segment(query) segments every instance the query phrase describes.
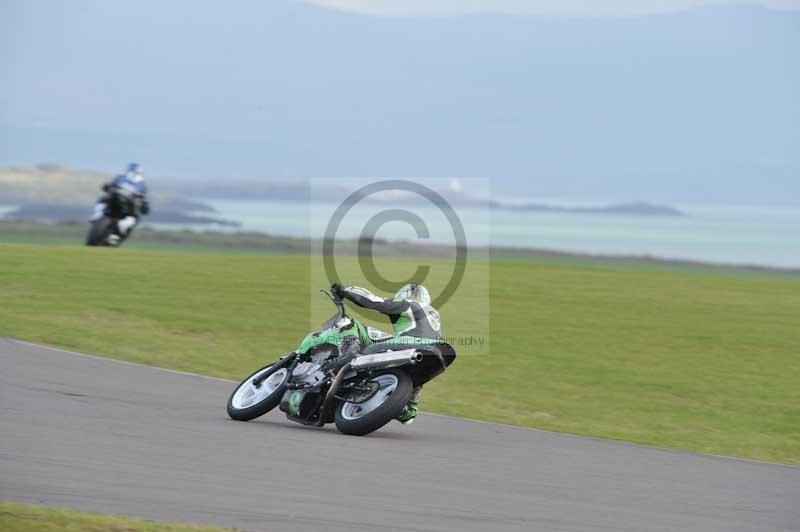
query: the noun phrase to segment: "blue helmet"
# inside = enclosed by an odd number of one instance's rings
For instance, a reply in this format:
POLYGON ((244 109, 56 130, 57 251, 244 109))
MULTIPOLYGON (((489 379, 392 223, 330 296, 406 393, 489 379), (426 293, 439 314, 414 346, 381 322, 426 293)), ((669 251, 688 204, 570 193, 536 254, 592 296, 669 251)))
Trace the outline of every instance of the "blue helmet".
POLYGON ((128 165, 127 173, 131 173, 136 174, 140 174, 141 172, 141 167, 139 163, 133 162, 128 165))

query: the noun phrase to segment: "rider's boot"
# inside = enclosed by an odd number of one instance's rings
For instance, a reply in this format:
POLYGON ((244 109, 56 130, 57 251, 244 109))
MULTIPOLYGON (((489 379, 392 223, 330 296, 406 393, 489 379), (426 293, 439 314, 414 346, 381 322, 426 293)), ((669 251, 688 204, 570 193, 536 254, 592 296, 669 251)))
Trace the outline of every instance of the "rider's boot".
POLYGON ((137 218, 134 216, 127 216, 117 221, 117 227, 120 237, 124 237, 128 235, 129 231, 137 224, 137 218))
POLYGON ((398 420, 403 424, 411 424, 418 414, 418 407, 421 396, 422 386, 419 386, 415 388, 409 401, 405 406, 402 413, 398 416, 398 420))

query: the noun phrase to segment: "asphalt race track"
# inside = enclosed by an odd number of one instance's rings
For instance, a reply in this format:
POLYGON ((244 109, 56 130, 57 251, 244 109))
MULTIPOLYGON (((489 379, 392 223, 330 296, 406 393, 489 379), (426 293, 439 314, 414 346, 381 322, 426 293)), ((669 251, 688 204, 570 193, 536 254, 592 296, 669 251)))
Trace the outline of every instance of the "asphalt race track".
POLYGON ((578 532, 671 531, 800 531, 800 468, 694 454, 425 414, 407 428, 396 423, 366 438, 341 436, 332 426, 315 430, 286 421, 278 411, 252 423, 231 422, 224 411, 232 382, 94 357, 0 338, 0 499, 155 519, 220 525, 248 530, 293 531, 407 530, 412 531, 574 531, 578 532))

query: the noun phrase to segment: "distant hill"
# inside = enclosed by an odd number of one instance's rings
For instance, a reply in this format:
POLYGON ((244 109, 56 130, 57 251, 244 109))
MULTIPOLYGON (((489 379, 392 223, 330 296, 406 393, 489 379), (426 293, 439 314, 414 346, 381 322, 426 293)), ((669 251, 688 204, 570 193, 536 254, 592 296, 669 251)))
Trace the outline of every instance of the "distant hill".
MULTIPOLYGON (((313 195, 308 181, 282 182, 246 180, 220 181, 191 181, 155 179, 149 182, 151 200, 155 206, 152 221, 170 223, 207 223, 215 221, 213 208, 203 202, 204 199, 226 199, 243 201, 272 200, 306 202, 311 200, 332 203, 342 202, 353 191, 343 186, 314 187, 313 195)), ((0 168, 0 203, 17 204, 23 206, 13 216, 25 219, 79 219, 99 194, 100 185, 110 179, 112 175, 89 170, 73 169, 61 164, 42 164, 32 167, 0 168)), ((472 197, 460 190, 441 190, 441 196, 453 205, 466 205, 483 208, 550 212, 635 215, 640 216, 684 216, 682 212, 672 207, 644 202, 581 207, 552 205, 538 203, 508 204, 492 200, 472 197)), ((397 204, 427 202, 414 195, 386 198, 371 198, 372 203, 397 204)), ((219 220, 220 223, 232 225, 231 221, 219 220)))
POLYGON ((88 170, 79 170, 58 164, 41 164, 36 166, 18 166, 6 168, 0 168, 0 203, 18 204, 44 202, 55 204, 86 204, 93 201, 100 193, 100 186, 114 176, 110 174, 88 170))
MULTIPOLYGON (((33 166, 20 166, 0 169, 0 203, 19 207, 7 216, 17 219, 34 220, 82 221, 87 219, 95 202, 101 193, 100 186, 114 176, 111 174, 89 170, 74 169, 64 165, 50 163, 33 166)), ((203 203, 190 200, 180 195, 173 195, 167 190, 161 190, 157 187, 149 193, 153 211, 148 220, 159 223, 216 223, 220 225, 238 225, 234 222, 214 217, 214 209, 203 203)))

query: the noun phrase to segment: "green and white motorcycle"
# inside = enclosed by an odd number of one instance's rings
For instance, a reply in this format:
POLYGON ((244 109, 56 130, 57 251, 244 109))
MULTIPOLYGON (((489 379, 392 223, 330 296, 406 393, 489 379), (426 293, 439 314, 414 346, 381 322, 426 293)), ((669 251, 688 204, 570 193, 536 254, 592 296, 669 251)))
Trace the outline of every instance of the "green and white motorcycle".
POLYGON ((338 312, 323 324, 319 330, 306 336, 297 350, 255 372, 239 384, 228 400, 227 411, 233 420, 247 421, 257 418, 278 407, 294 422, 317 427, 333 422, 342 433, 353 435, 366 435, 382 427, 401 414, 415 387, 426 383, 446 370, 456 357, 454 349, 446 342, 429 339, 393 337, 347 316, 343 302, 326 291, 322 290, 338 308, 338 312))

